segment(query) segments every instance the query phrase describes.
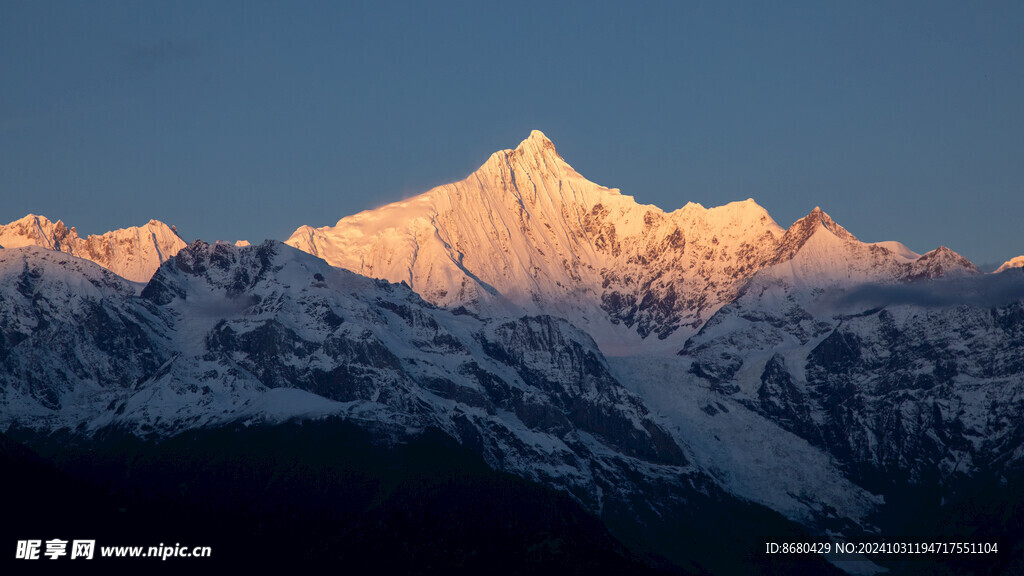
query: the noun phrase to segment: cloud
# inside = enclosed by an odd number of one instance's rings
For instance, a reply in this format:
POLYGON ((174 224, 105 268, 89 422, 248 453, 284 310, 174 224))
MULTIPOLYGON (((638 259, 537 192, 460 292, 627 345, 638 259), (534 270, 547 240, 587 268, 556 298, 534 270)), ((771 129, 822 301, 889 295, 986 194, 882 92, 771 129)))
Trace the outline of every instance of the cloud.
POLYGON ((870 308, 894 305, 910 305, 930 308, 959 306, 964 305, 987 308, 1004 306, 1024 300, 1024 270, 1013 270, 998 274, 990 274, 947 280, 937 280, 888 285, 863 285, 825 297, 838 306, 870 308))

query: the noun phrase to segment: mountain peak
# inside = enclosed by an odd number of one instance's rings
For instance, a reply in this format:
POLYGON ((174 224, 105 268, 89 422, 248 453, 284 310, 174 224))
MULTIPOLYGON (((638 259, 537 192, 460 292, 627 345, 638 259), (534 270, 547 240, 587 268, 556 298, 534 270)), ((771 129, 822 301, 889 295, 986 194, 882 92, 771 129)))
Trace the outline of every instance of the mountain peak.
POLYGON ((539 130, 532 130, 529 136, 518 145, 511 153, 513 155, 540 160, 541 159, 552 158, 564 163, 564 161, 558 153, 554 144, 544 133, 539 130))
POLYGON ((817 205, 809 214, 793 223, 786 231, 780 244, 778 252, 775 258, 776 263, 792 259, 796 254, 816 233, 823 230, 841 240, 849 242, 858 242, 857 238, 850 233, 837 223, 826 213, 817 205))
POLYGON ((790 230, 798 230, 802 231, 808 235, 812 234, 820 228, 824 228, 839 238, 846 240, 857 241, 856 237, 851 234, 847 230, 837 223, 825 212, 819 206, 815 206, 815 208, 805 217, 799 220, 792 225, 790 230))
POLYGON ((1024 268, 1024 254, 1013 258, 1003 263, 1000 267, 995 270, 995 273, 999 273, 1010 269, 1017 268, 1024 268))
POLYGON ((54 250, 62 250, 61 244, 70 233, 61 220, 54 222, 41 215, 29 214, 24 217, 4 225, 0 225, 0 244, 10 248, 31 245, 35 245, 54 250))
POLYGON ((516 173, 540 175, 544 178, 551 179, 552 182, 565 179, 583 179, 580 175, 560 156, 551 140, 539 130, 535 130, 514 149, 506 149, 493 153, 474 175, 475 178, 493 179, 514 181, 516 173))
POLYGON ((805 218, 808 218, 822 221, 824 223, 834 223, 830 215, 820 208, 820 206, 815 206, 808 214, 805 218))
POLYGON ((8 226, 19 223, 31 223, 35 222, 50 223, 49 219, 42 215, 37 215, 33 213, 30 213, 25 216, 8 224, 8 226))
POLYGON ((82 238, 74 227, 69 227, 60 220, 54 222, 41 215, 30 214, 7 225, 0 225, 0 245, 10 248, 25 246, 37 246, 65 253, 92 261, 131 281, 144 282, 148 280, 159 264, 177 252, 185 244, 177 235, 174 229, 157 220, 151 220, 143 226, 115 230, 82 238))
POLYGON ((836 222, 826 213, 818 207, 811 213, 816 215, 822 226, 838 237, 846 240, 855 241, 859 241, 856 237, 836 222))
POLYGON ((923 255, 914 262, 912 272, 908 278, 913 280, 938 278, 944 276, 961 276, 979 274, 980 270, 966 258, 945 246, 939 247, 923 255))
MULTIPOLYGON (((539 130, 533 129, 528 137, 524 142, 532 141, 540 143, 545 143, 553 146, 553 144, 549 138, 545 134, 539 130)), ((522 143, 519 145, 522 146, 522 143)))

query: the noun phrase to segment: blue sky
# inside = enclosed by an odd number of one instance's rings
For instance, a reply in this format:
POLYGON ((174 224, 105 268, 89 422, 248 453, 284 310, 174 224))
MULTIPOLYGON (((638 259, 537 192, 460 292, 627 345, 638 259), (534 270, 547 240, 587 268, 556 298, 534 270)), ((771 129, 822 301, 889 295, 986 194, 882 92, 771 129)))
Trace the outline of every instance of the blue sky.
POLYGON ((943 244, 984 265, 1024 254, 1024 2, 1000 2, 742 2, 607 3, 603 2, 278 2, 0 2, 0 7, 0 222, 9 222, 31 212, 65 220, 84 235, 158 219, 175 225, 185 239, 285 239, 299 224, 328 225, 351 213, 395 201, 466 176, 496 150, 514 147, 535 128, 545 131, 568 162, 591 180, 671 211, 690 201, 712 206, 753 197, 785 227, 818 205, 864 241, 900 240, 919 253, 943 244))

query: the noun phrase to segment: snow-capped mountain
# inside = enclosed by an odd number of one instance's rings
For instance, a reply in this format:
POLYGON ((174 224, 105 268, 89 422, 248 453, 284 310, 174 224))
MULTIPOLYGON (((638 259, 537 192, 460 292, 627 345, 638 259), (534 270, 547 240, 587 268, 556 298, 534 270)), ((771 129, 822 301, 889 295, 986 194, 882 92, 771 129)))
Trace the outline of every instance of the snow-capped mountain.
MULTIPOLYGON (((498 152, 466 180, 320 228, 301 227, 286 243, 184 243, 160 222, 83 239, 62 224, 31 215, 0 230, 0 368, 0 430, 62 431, 85 442, 113 431, 162 440, 186 432, 334 417, 396 444, 439 430, 494 468, 563 491, 631 542, 682 567, 699 555, 680 534, 716 542, 721 534, 749 529, 716 515, 727 509, 755 526, 795 527, 800 538, 851 540, 963 536, 949 516, 974 513, 978 493, 990 494, 996 510, 1021 504, 1000 490, 1024 478, 1024 361, 1024 273, 1014 267, 988 276, 945 246, 922 255, 897 242, 863 243, 817 207, 785 230, 751 199, 708 210, 694 203, 669 213, 585 180, 561 158, 545 135, 535 132, 516 149, 498 152), (924 518, 908 527, 903 517, 924 518)), ((1012 512, 987 518, 1000 529, 1012 529, 1012 512)), ((838 566, 871 574, 879 566, 862 562, 838 566)))
POLYGON ((159 221, 151 220, 144 226, 116 230, 100 235, 92 235, 82 239, 73 227, 69 229, 62 221, 52 222, 44 217, 31 214, 4 226, 0 226, 0 247, 15 248, 26 246, 39 246, 47 249, 60 251, 92 261, 133 282, 147 282, 159 265, 187 245, 171 228, 159 221))
MULTIPOLYGON (((832 316, 838 312, 838 295, 861 286, 898 287, 940 279, 968 278, 980 274, 976 267, 964 258, 943 246, 920 257, 897 243, 863 244, 817 207, 808 216, 794 223, 786 233, 774 263, 756 272, 744 286, 737 298, 722 308, 695 334, 687 340, 679 355, 693 358, 692 372, 714 382, 731 380, 744 365, 752 359, 752 350, 773 350, 793 337, 802 346, 835 327, 832 316)), ((845 314, 862 311, 844 309, 845 314)))
POLYGON ((737 299, 725 306, 681 349, 678 382, 687 381, 756 411, 839 459, 855 481, 874 490, 892 484, 948 485, 965 477, 998 474, 1001 466, 1020 467, 1024 454, 1020 443, 1024 430, 1017 417, 1024 408, 1024 366, 1021 362, 1024 275, 983 276, 944 247, 896 267, 866 270, 855 252, 839 250, 837 242, 843 235, 816 233, 826 250, 812 251, 758 272, 737 299), (823 276, 824 261, 814 261, 817 254, 827 254, 834 268, 823 276), (843 279, 866 275, 853 283, 843 279))
MULTIPOLYGON (((749 489, 725 491, 729 485, 693 462, 709 462, 711 445, 694 447, 617 380, 591 337, 563 320, 544 315, 486 320, 432 306, 405 286, 362 277, 275 241, 245 248, 197 241, 163 264, 143 290, 90 262, 34 246, 0 252, 0 351, 0 429, 71 430, 87 435, 112 428, 160 438, 191 429, 335 415, 398 440, 435 427, 480 453, 491 466, 565 491, 593 512, 634 523, 633 515, 651 515, 647 523, 667 522, 737 493, 745 500, 771 505, 807 525, 854 535, 873 528, 867 518, 879 500, 829 468, 823 452, 808 447, 791 452, 805 461, 807 473, 781 482, 768 498, 752 487, 763 478, 757 470, 736 468, 732 477, 749 489), (837 489, 813 495, 821 478, 837 489)), ((742 421, 756 420, 776 438, 800 441, 794 434, 749 411, 742 421)))
POLYGON ((286 243, 360 274, 406 283, 430 302, 441 306, 462 307, 486 316, 545 313, 565 318, 589 332, 606 354, 674 353, 722 306, 735 298, 753 274, 765 267, 792 260, 799 252, 820 254, 811 265, 826 264, 818 274, 840 274, 851 283, 880 274, 903 278, 928 277, 955 270, 973 271, 973 265, 946 249, 920 257, 897 243, 862 244, 817 209, 785 231, 753 199, 709 209, 692 203, 669 213, 588 181, 564 161, 544 134, 536 130, 515 149, 497 152, 464 181, 438 187, 411 199, 341 219, 336 226, 322 228, 300 227, 286 243), (830 261, 832 248, 858 253, 857 263, 847 270, 830 261), (834 239, 821 243, 815 233, 823 227, 834 239))
POLYGON ((793 288, 801 289, 806 288, 815 289, 871 283, 886 283, 978 274, 978 269, 967 259, 942 246, 924 255, 916 254, 898 242, 862 243, 817 206, 810 214, 794 223, 786 232, 778 246, 774 257, 765 268, 752 276, 759 282, 773 280, 786 282, 793 288))
POLYGON ((138 297, 131 284, 89 262, 36 247, 5 250, 0 261, 0 323, 4 340, 0 393, 0 426, 93 431, 110 425, 138 433, 168 435, 191 428, 215 426, 244 419, 279 421, 294 417, 335 414, 376 427, 392 428, 399 437, 432 425, 479 449, 492 466, 564 488, 598 511, 614 490, 637 491, 626 470, 647 470, 651 478, 666 481, 693 473, 681 448, 640 403, 613 378, 591 338, 562 320, 543 316, 488 322, 428 305, 406 287, 358 276, 274 241, 243 249, 227 244, 209 245, 196 241, 163 265, 138 297))
POLYGON ((997 268, 994 272, 999 273, 1014 268, 1019 268, 1024 267, 1024 255, 1023 255, 1012 258, 1005 262, 997 268))

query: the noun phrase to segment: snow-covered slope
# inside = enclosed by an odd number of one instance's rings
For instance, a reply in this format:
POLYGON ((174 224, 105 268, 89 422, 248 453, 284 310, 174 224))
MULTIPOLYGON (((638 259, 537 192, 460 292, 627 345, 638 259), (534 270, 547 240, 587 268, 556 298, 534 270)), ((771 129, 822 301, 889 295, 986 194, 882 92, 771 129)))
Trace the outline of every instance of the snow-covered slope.
MULTIPOLYGON (((716 424, 696 426, 694 409, 686 419, 676 418, 696 447, 701 430, 713 430, 726 420, 735 419, 736 405, 758 414, 835 458, 850 480, 875 492, 918 485, 930 489, 966 483, 979 476, 986 478, 1005 465, 1022 466, 1024 429, 1016 416, 1024 409, 1024 365, 1020 362, 1024 324, 1024 276, 1013 271, 997 275, 983 275, 965 259, 943 247, 918 257, 884 246, 862 244, 817 209, 787 231, 779 261, 755 273, 736 299, 723 307, 680 350, 679 363, 652 382, 640 366, 618 371, 621 379, 642 396, 653 410, 666 414, 685 413, 672 398, 701 396, 716 424)), ((785 442, 791 462, 804 458, 800 442, 785 442)), ((715 458, 727 457, 737 440, 724 442, 715 458)), ((804 474, 815 467, 803 464, 804 474)))
POLYGON ((884 499, 846 479, 829 453, 734 398, 718 393, 716 386, 688 372, 689 359, 667 356, 635 356, 609 359, 613 375, 628 388, 639 395, 653 412, 663 415, 668 421, 668 429, 686 442, 696 465, 708 472, 731 493, 774 509, 795 520, 813 524, 832 524, 833 528, 855 522, 863 522, 884 499))
MULTIPOLYGON (((733 460, 715 457, 706 433, 691 447, 686 428, 669 430, 669 421, 649 411, 641 398, 619 383, 590 336, 563 320, 545 315, 485 320, 430 305, 405 286, 362 277, 274 241, 247 248, 195 242, 164 264, 139 294, 130 283, 88 261, 36 247, 7 250, 0 254, 0 431, 12 426, 48 431, 70 428, 86 435, 112 426, 141 435, 165 436, 194 428, 336 415, 399 440, 433 426, 480 453, 494 467, 564 490, 591 510, 628 517, 642 509, 656 517, 666 510, 685 510, 691 498, 717 500, 731 493, 769 506, 809 526, 854 535, 868 529, 877 497, 844 481, 819 449, 798 450, 808 472, 775 487, 758 488, 775 467, 762 459, 745 460, 743 454, 763 448, 750 432, 732 445, 733 460), (837 490, 821 492, 816 487, 823 478, 837 490)), ((735 411, 738 419, 719 421, 725 426, 749 430, 752 423, 780 438, 796 437, 756 413, 735 411)))
POLYGON ((1005 262, 993 272, 998 273, 1014 268, 1019 268, 1024 267, 1024 254, 1013 258, 1005 262))
POLYGON ((641 508, 651 518, 729 494, 767 506, 829 538, 856 538, 876 533, 876 514, 896 488, 970 479, 1024 461, 1021 424, 1024 277, 1019 270, 984 276, 946 248, 918 257, 892 246, 863 244, 817 209, 781 234, 770 257, 674 356, 619 358, 608 362, 587 332, 550 315, 488 318, 431 305, 406 286, 359 276, 278 242, 249 247, 195 242, 162 265, 143 289, 88 261, 37 245, 0 251, 0 430, 13 426, 89 434, 112 426, 143 435, 165 436, 192 428, 337 415, 397 440, 436 427, 479 453, 493 466, 568 492, 589 509, 631 519, 641 508))
POLYGON ((775 281, 796 289, 814 289, 880 282, 886 283, 978 274, 977 268, 965 258, 942 246, 924 255, 917 255, 898 242, 862 243, 817 206, 810 214, 794 223, 786 232, 770 265, 752 277, 760 283, 775 281))
POLYGON ((856 279, 891 269, 892 273, 909 278, 911 268, 923 275, 939 274, 944 266, 972 266, 945 255, 920 257, 898 243, 862 244, 817 209, 788 230, 781 229, 763 208, 750 199, 710 209, 691 203, 670 213, 586 180, 561 158, 552 142, 536 130, 515 149, 497 152, 464 181, 438 187, 412 199, 344 218, 331 228, 300 227, 286 243, 366 276, 405 282, 430 302, 443 306, 462 307, 485 316, 539 312, 564 317, 592 334, 605 354, 674 353, 723 305, 734 299, 755 271, 791 259, 801 250, 806 261, 798 274, 856 279), (859 255, 847 270, 842 260, 848 251, 859 255), (824 227, 832 237, 813 238, 815 230, 824 227))
POLYGON ((1020 363, 1024 322, 1024 276, 1011 271, 997 276, 983 275, 944 247, 909 262, 871 267, 855 245, 837 248, 842 236, 818 233, 790 260, 757 273, 739 298, 722 308, 679 352, 689 373, 717 394, 749 407, 840 459, 862 485, 876 486, 874 475, 888 476, 888 482, 947 484, 957 476, 987 473, 1008 462, 1020 465, 1024 456, 1019 440, 1024 434, 1017 415, 1024 409, 1024 364, 1020 363), (822 253, 836 255, 829 274, 822 276, 822 253), (816 245, 833 245, 821 252, 816 245))
POLYGON ((161 263, 175 254, 186 245, 171 228, 159 221, 151 220, 144 226, 116 230, 100 235, 91 235, 84 239, 79 236, 75 228, 68 228, 62 221, 52 222, 44 217, 31 214, 5 226, 0 226, 0 246, 7 248, 34 246, 60 251, 95 262, 123 277, 135 282, 146 282, 161 263))
POLYGON ((131 302, 137 287, 117 275, 92 263, 61 252, 35 246, 5 249, 0 254, 0 415, 7 424, 12 418, 42 426, 62 425, 51 417, 64 409, 69 422, 91 418, 104 399, 125 391, 159 365, 165 355, 160 320, 131 302))
POLYGON ((630 392, 616 382, 591 338, 563 320, 542 316, 487 322, 431 306, 406 287, 359 276, 277 242, 242 248, 226 244, 209 245, 196 241, 163 265, 139 296, 130 283, 89 262, 36 247, 9 249, 0 254, 0 429, 16 426, 46 430, 66 428, 88 433, 111 425, 143 435, 167 435, 189 429, 249 420, 276 422, 291 418, 336 414, 398 438, 435 426, 477 450, 492 466, 566 490, 591 509, 599 511, 607 498, 644 497, 641 485, 671 484, 696 473, 679 444, 630 392))
POLYGON ((779 347, 804 346, 835 327, 834 319, 843 291, 865 286, 909 286, 930 280, 973 277, 981 274, 969 261, 944 247, 914 258, 902 250, 898 252, 885 245, 861 243, 817 207, 810 214, 793 224, 784 236, 774 263, 754 274, 736 299, 720 309, 698 332, 688 339, 679 354, 693 359, 691 371, 713 382, 730 382, 745 365, 762 365, 779 347))
POLYGON ((548 313, 568 318, 590 332, 606 352, 623 353, 642 345, 673 349, 736 291, 740 282, 768 258, 764 245, 773 246, 782 231, 752 199, 709 210, 692 203, 672 213, 636 203, 633 198, 590 182, 568 165, 542 133, 535 131, 515 149, 497 152, 478 170, 461 182, 442 186, 409 200, 341 219, 335 227, 315 229, 304 225, 286 242, 360 274, 405 282, 429 301, 442 306, 461 306, 486 315, 508 312, 548 313))

